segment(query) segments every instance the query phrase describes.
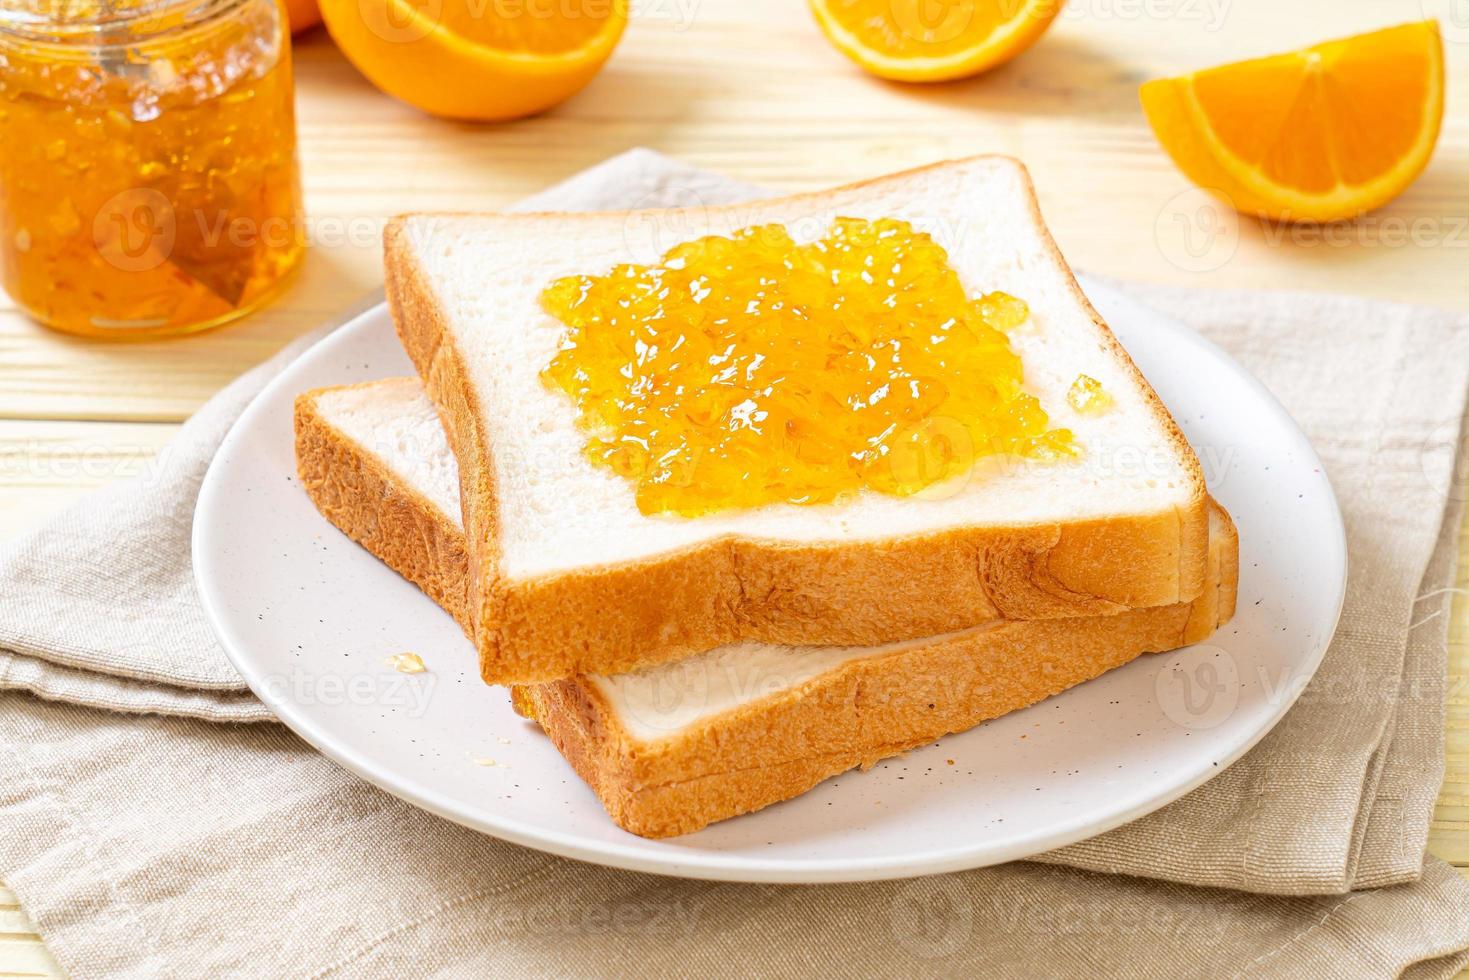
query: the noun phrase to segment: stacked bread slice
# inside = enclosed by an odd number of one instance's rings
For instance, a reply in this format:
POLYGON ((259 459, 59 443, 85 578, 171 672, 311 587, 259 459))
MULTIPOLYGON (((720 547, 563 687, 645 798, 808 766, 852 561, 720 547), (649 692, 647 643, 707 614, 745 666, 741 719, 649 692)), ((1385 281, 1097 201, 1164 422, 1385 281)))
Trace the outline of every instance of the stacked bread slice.
POLYGON ((297 459, 303 484, 325 516, 456 616, 475 646, 486 682, 509 685, 516 710, 538 722, 623 828, 648 837, 678 834, 800 794, 824 779, 1033 703, 1147 653, 1199 642, 1233 613, 1238 543, 1228 516, 1208 498, 1195 456, 1156 396, 1085 299, 1043 226, 1023 167, 1004 157, 946 163, 827 192, 684 214, 415 215, 396 220, 386 235, 388 292, 396 326, 420 377, 306 392, 297 400, 297 459), (818 233, 836 216, 907 221, 942 244, 967 288, 1011 292, 1029 303, 1031 324, 1012 335, 1029 390, 1073 432, 1082 450, 1072 458, 978 473, 945 495, 902 497, 866 492, 825 505, 775 504, 690 518, 642 514, 627 481, 587 460, 572 403, 540 380, 564 329, 539 306, 541 291, 555 278, 657 260, 677 240, 781 223, 796 237, 818 233), (1099 380, 1113 404, 1101 414, 1068 409, 1067 389, 1080 374, 1099 380))

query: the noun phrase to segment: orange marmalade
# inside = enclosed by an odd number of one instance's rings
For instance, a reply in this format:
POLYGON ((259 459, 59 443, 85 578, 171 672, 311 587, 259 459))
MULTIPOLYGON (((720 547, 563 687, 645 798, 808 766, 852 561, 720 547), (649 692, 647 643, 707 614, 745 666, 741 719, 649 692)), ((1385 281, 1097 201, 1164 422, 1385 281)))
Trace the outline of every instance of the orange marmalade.
POLYGON ((693 516, 778 502, 823 503, 863 489, 906 496, 964 474, 983 456, 1055 457, 1074 452, 1070 431, 1052 428, 1038 400, 1023 390, 1022 363, 1005 334, 1029 316, 1023 301, 997 291, 971 298, 940 244, 902 220, 837 218, 821 239, 798 245, 781 225, 752 226, 729 237, 711 236, 678 245, 654 265, 620 265, 603 275, 581 275, 555 280, 540 297, 544 308, 568 328, 561 348, 541 374, 545 382, 574 400, 589 458, 633 482, 640 511, 693 516))
POLYGON ((296 264, 303 249, 288 36, 277 0, 15 0, 0 11, 0 258, 0 284, 32 317, 64 331, 101 336, 153 336, 203 329, 239 316, 267 299, 296 264))

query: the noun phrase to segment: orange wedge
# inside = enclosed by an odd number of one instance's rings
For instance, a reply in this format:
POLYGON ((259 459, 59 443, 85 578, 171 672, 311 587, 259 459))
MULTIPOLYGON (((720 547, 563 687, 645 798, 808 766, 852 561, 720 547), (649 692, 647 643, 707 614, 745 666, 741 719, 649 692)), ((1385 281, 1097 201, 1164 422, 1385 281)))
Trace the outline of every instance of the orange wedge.
POLYGON ((1444 80, 1442 45, 1436 22, 1414 23, 1329 42, 1292 53, 1231 64, 1145 84, 1139 95, 1154 132, 1179 168, 1198 185, 1220 195, 1240 211, 1279 221, 1327 222, 1352 217, 1386 203, 1408 186, 1426 166, 1437 140, 1443 110, 1444 80))
POLYGON ((971 76, 1006 62, 1033 44, 1053 21, 1064 0, 809 0, 814 16, 829 40, 843 53, 873 74, 894 80, 932 82, 971 76))
POLYGON ((380 89, 427 112, 445 117, 475 120, 502 120, 540 112, 568 98, 591 80, 614 49, 627 23, 627 0, 320 0, 321 12, 331 35, 348 59, 380 89))

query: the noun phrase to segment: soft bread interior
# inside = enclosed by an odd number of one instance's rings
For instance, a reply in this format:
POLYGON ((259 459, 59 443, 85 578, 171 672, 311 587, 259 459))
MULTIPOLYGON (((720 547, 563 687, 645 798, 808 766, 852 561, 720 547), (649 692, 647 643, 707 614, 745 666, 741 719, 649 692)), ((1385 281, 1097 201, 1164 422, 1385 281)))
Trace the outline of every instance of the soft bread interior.
MULTIPOLYGON (((856 662, 892 657, 917 648, 964 644, 990 632, 1023 629, 1031 624, 993 622, 962 631, 875 646, 812 646, 794 647, 752 643, 730 645, 682 660, 614 675, 587 676, 630 739, 646 743, 679 737, 703 725, 716 716, 772 699, 856 662)), ((1217 507, 1210 507, 1210 557, 1205 587, 1217 587, 1223 555, 1219 553, 1228 539, 1223 530, 1227 519, 1217 507)), ((1106 621, 1082 619, 1070 621, 1079 629, 1108 630, 1106 621)), ((1125 614, 1115 624, 1119 628, 1128 620, 1125 614)))
POLYGON ((1196 460, 1156 397, 1087 303, 1042 224, 1024 168, 1007 158, 976 158, 818 194, 728 208, 616 214, 420 215, 404 218, 389 247, 389 262, 411 262, 427 288, 465 365, 471 403, 478 405, 498 511, 497 574, 508 580, 539 578, 581 568, 621 564, 728 536, 783 542, 850 542, 880 540, 956 527, 1061 524, 1099 518, 1165 513, 1198 505, 1204 491, 1196 460), (689 520, 640 514, 629 483, 586 460, 571 401, 542 384, 539 373, 556 351, 564 330, 540 307, 539 294, 556 277, 605 272, 619 262, 652 263, 679 241, 777 222, 803 243, 820 236, 836 216, 904 219, 938 240, 970 292, 1005 290, 1028 302, 1032 321, 1013 335, 1029 386, 1057 425, 1072 428, 1084 450, 1079 459, 1062 463, 989 465, 914 499, 865 492, 839 504, 801 507, 782 504, 689 520), (1102 415, 1084 415, 1071 410, 1065 394, 1080 373, 1098 380, 1116 404, 1102 415))
MULTIPOLYGON (((892 655, 912 648, 959 641, 988 630, 1011 628, 1005 624, 991 624, 952 634, 868 647, 791 647, 750 643, 726 646, 680 661, 617 675, 588 677, 610 715, 633 741, 649 743, 681 736, 719 715, 772 698, 852 662, 892 655)), ((437 511, 437 519, 462 532, 456 462, 433 407, 416 379, 402 378, 313 392, 315 413, 338 432, 353 453, 370 455, 392 476, 399 494, 416 498, 437 511)), ((1210 582, 1219 582, 1226 517, 1216 508, 1210 508, 1210 582)), ((1215 613, 1207 628, 1228 615, 1227 609, 1215 613)))

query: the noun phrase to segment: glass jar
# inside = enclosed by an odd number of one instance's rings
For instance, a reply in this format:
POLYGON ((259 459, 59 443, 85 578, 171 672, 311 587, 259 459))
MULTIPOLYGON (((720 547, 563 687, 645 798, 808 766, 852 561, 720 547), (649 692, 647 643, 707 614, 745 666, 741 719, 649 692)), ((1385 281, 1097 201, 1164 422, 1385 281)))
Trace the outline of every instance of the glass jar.
POLYGON ((0 9, 0 285, 35 319, 62 331, 104 337, 152 337, 207 329, 240 316, 271 298, 299 262, 304 246, 296 153, 289 34, 279 0, 5 0, 0 9))

